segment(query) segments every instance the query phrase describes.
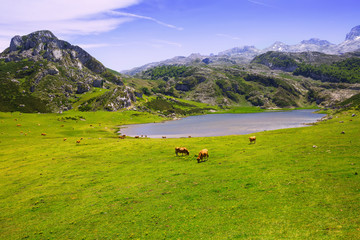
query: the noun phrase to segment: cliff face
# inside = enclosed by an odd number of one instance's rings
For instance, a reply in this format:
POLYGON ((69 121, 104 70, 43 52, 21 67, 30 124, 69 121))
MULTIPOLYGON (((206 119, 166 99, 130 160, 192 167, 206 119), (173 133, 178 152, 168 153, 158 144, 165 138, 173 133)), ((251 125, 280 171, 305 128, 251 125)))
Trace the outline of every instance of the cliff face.
MULTIPOLYGON (((0 54, 0 80, 2 85, 8 88, 14 88, 19 89, 10 95, 4 92, 0 105, 4 106, 9 110, 13 109, 19 111, 26 109, 26 111, 48 111, 53 112, 67 110, 73 108, 74 103, 81 99, 83 94, 92 94, 96 89, 101 88, 112 91, 116 90, 113 97, 114 102, 109 102, 102 104, 97 104, 94 108, 85 101, 86 109, 91 110, 101 109, 116 110, 124 107, 128 107, 135 99, 131 90, 124 87, 123 82, 120 75, 115 74, 106 69, 105 66, 80 47, 72 45, 66 41, 60 40, 50 31, 38 31, 27 35, 13 37, 10 43, 10 47, 0 54), (33 107, 22 101, 24 93, 29 98, 41 100, 41 108, 33 107), (107 105, 115 106, 109 109, 107 105)), ((80 109, 82 105, 75 104, 80 109)), ((99 94, 93 94, 99 97, 99 94)))

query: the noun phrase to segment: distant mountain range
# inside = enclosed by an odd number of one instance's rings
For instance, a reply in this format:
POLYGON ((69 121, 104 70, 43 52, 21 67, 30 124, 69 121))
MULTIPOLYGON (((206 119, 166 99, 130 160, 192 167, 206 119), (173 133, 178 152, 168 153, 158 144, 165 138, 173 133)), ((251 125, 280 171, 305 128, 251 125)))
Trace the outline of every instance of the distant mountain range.
POLYGON ((295 45, 290 45, 280 42, 276 42, 267 48, 260 50, 253 46, 249 46, 237 47, 220 52, 216 55, 210 55, 192 54, 187 57, 180 56, 158 62, 151 63, 121 72, 125 74, 133 75, 149 69, 156 66, 169 65, 192 65, 196 64, 221 65, 226 65, 250 63, 253 58, 268 51, 285 52, 293 53, 304 52, 318 52, 327 54, 338 55, 349 52, 360 50, 360 25, 351 29, 351 31, 345 36, 345 41, 339 44, 333 44, 326 40, 321 40, 316 38, 312 38, 308 40, 304 40, 295 45))

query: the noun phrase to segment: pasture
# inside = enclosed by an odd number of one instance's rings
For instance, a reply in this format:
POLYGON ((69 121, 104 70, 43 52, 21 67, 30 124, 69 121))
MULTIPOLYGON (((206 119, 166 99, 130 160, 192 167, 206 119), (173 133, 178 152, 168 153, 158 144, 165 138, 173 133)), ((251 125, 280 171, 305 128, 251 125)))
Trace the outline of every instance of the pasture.
POLYGON ((337 114, 331 119, 310 127, 270 131, 247 135, 217 137, 168 139, 130 138, 120 139, 116 134, 116 126, 127 123, 137 123, 161 121, 158 117, 149 114, 126 111, 117 113, 105 112, 69 112, 62 114, 34 114, 0 113, 0 239, 360 239, 360 112, 344 112, 337 114), (196 156, 203 147, 209 150, 209 160, 197 164, 196 156), (186 147, 191 154, 175 156, 174 147, 186 147), (249 136, 256 135, 256 143, 249 144, 249 136))

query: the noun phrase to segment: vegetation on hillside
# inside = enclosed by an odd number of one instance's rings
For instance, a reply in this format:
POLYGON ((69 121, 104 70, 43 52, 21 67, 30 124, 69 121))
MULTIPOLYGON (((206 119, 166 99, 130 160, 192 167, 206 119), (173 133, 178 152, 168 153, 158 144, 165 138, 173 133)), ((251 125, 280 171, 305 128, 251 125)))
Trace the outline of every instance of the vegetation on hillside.
POLYGON ((148 75, 151 79, 157 79, 162 78, 166 81, 170 78, 189 77, 194 71, 195 70, 191 67, 184 66, 170 65, 166 65, 164 66, 160 66, 152 68, 144 72, 144 75, 148 75))
POLYGON ((330 65, 324 65, 316 66, 308 64, 300 64, 298 68, 292 73, 295 75, 301 75, 306 77, 310 77, 314 79, 319 80, 326 82, 334 82, 339 83, 343 82, 348 83, 360 83, 360 58, 353 57, 339 62, 334 63, 330 65))
POLYGON ((254 58, 251 62, 253 63, 262 64, 267 66, 272 69, 277 69, 287 71, 292 71, 296 68, 298 67, 298 62, 294 60, 294 58, 289 55, 290 54, 279 52, 270 51, 268 52, 260 55, 254 58))

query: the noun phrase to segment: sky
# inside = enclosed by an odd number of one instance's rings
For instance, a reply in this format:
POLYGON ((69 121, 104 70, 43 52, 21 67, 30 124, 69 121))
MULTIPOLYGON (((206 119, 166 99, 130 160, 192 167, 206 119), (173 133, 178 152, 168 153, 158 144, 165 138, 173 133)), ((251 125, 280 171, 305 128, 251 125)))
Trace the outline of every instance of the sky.
POLYGON ((26 35, 37 30, 50 30, 60 39, 83 48, 107 67, 119 71, 130 69, 152 62, 156 62, 178 56, 188 56, 193 53, 199 53, 203 55, 216 54, 227 49, 248 45, 263 49, 278 41, 292 45, 311 38, 317 38, 338 44, 344 41, 346 34, 354 27, 360 24, 360 0, 354 0, 100 0, 0 0, 1 13, 0 18, 0 52, 9 47, 11 38, 17 35, 26 35))

